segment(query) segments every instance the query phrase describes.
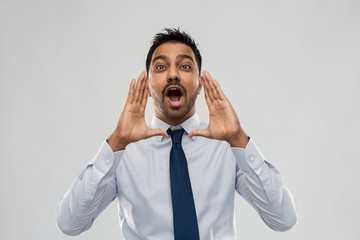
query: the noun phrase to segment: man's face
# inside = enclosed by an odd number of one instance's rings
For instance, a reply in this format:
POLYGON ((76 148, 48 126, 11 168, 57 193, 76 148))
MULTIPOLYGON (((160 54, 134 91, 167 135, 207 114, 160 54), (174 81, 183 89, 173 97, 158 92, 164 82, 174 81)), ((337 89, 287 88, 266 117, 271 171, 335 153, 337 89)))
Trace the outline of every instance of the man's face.
POLYGON ((200 93, 201 87, 199 80, 199 69, 196 62, 194 53, 190 47, 185 44, 177 42, 167 42, 156 48, 152 56, 149 71, 149 90, 155 105, 155 115, 162 120, 173 125, 181 123, 195 113, 195 101, 198 93, 200 93))

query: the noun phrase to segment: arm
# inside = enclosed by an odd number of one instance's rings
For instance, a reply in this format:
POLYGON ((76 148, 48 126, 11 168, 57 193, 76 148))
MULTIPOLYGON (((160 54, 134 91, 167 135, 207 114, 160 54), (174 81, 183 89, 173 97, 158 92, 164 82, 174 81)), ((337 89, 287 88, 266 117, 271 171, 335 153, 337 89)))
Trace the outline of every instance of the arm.
POLYGON ((237 161, 236 191, 246 199, 258 212, 267 225, 276 230, 283 231, 292 227, 296 222, 297 218, 297 214, 294 202, 291 193, 284 187, 279 173, 271 164, 267 163, 253 141, 249 139, 240 124, 238 117, 231 104, 222 91, 217 81, 213 79, 207 71, 203 71, 201 78, 202 84, 204 87, 205 98, 209 109, 209 124, 207 128, 194 130, 188 135, 191 137, 197 135, 210 138, 227 141, 230 145, 237 161))
POLYGON ((137 83, 134 78, 131 82, 129 92, 125 106, 115 130, 106 142, 102 146, 93 160, 89 162, 78 178, 74 182, 69 190, 59 202, 56 213, 57 215, 57 224, 60 230, 66 234, 71 235, 77 235, 90 228, 94 220, 118 194, 116 186, 116 170, 124 151, 125 147, 129 144, 152 136, 159 135, 167 136, 166 132, 161 129, 152 129, 148 128, 145 122, 144 113, 148 96, 148 79, 144 70, 139 76, 137 83))
POLYGON ((88 229, 92 226, 94 220, 110 203, 117 195, 115 172, 122 155, 123 151, 114 154, 108 144, 105 141, 92 161, 89 162, 85 168, 75 180, 71 187, 59 201, 56 211, 56 216, 58 228, 64 233, 68 235, 77 235, 88 229))
POLYGON ((251 204, 258 213, 264 222, 271 228, 277 231, 284 231, 288 230, 294 226, 297 220, 297 212, 294 200, 292 194, 283 184, 280 174, 275 167, 266 161, 252 139, 251 138, 245 149, 239 148, 231 148, 237 161, 236 186, 236 190, 245 200, 251 204))

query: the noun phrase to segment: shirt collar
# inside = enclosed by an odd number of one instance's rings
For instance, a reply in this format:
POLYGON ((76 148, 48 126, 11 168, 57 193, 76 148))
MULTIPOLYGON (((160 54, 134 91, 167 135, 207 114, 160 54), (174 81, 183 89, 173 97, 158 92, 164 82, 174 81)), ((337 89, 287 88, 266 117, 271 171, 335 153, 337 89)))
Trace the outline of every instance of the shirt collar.
MULTIPOLYGON (((196 111, 193 115, 182 123, 177 126, 172 126, 164 122, 158 118, 154 115, 153 116, 151 123, 149 127, 154 129, 159 128, 165 130, 166 132, 168 128, 176 128, 174 129, 181 127, 185 130, 186 134, 188 135, 191 131, 199 128, 201 123, 200 119, 197 114, 196 111)), ((160 135, 156 136, 154 137, 156 137, 158 141, 162 141, 164 137, 160 135)), ((195 140, 196 136, 194 136, 190 139, 195 140)))

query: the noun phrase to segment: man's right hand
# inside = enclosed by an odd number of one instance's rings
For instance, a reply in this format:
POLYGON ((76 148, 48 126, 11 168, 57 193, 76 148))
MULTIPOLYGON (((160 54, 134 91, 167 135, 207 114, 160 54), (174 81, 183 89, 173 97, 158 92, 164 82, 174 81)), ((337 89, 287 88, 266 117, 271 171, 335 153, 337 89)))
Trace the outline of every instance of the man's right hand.
POLYGON ((125 149, 128 144, 157 135, 161 135, 165 137, 168 137, 167 133, 162 129, 153 129, 149 128, 146 124, 144 115, 147 102, 148 94, 148 80, 147 75, 145 70, 139 76, 137 82, 133 78, 130 84, 130 87, 126 103, 115 130, 112 134, 108 139, 108 143, 114 152, 125 149))

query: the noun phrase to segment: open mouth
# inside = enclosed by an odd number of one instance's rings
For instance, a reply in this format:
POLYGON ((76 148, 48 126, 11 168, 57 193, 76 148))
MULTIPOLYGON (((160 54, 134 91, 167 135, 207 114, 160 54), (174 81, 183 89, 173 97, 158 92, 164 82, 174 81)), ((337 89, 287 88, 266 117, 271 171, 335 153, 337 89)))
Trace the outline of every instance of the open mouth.
POLYGON ((175 107, 179 106, 181 104, 183 97, 183 90, 178 86, 170 86, 172 87, 168 87, 166 91, 166 95, 171 105, 175 107))

